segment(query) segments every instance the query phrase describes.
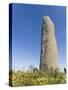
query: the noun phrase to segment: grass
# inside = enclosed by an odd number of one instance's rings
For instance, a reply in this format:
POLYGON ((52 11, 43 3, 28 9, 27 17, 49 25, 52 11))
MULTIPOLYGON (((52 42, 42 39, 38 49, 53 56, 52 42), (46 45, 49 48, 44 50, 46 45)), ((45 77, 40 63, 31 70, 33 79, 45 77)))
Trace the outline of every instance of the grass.
POLYGON ((56 84, 62 84, 66 83, 66 77, 65 73, 60 72, 56 69, 57 70, 52 70, 52 69, 45 72, 40 71, 36 68, 32 68, 34 69, 31 69, 27 71, 23 72, 25 71, 10 71, 9 74, 9 85, 12 86, 16 87, 17 86, 30 86, 39 85, 43 85, 56 84))

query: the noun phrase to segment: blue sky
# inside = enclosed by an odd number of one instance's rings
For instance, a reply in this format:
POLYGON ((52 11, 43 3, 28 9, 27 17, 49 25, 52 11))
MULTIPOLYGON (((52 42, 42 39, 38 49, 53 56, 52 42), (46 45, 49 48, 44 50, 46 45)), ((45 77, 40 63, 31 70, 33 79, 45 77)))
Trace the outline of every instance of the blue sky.
POLYGON ((12 60, 13 64, 12 65, 13 69, 19 70, 22 69, 26 69, 30 66, 28 65, 32 65, 36 67, 39 67, 40 59, 41 44, 41 40, 42 24, 42 17, 45 16, 49 16, 51 18, 55 25, 55 30, 56 38, 58 49, 58 59, 59 67, 60 67, 62 71, 65 66, 66 68, 66 7, 60 6, 51 6, 35 5, 19 4, 13 4, 12 7, 12 60))

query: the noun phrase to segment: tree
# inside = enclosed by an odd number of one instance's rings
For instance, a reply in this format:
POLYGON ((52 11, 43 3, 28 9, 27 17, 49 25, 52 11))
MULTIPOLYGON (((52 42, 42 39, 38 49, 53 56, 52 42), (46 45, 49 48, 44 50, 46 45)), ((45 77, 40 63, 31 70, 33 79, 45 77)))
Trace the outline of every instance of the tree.
POLYGON ((64 68, 64 72, 66 75, 66 68, 64 68))

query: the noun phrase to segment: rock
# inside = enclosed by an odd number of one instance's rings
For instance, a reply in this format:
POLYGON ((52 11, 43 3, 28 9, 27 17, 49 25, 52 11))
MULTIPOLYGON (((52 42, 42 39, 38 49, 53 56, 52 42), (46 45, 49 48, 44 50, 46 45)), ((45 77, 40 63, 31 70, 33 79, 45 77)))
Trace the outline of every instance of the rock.
POLYGON ((42 32, 41 45, 41 49, 40 62, 40 68, 39 66, 40 70, 45 71, 51 68, 56 69, 58 66, 58 52, 56 40, 55 33, 55 29, 54 24, 50 18, 49 16, 43 16, 42 28, 42 32))

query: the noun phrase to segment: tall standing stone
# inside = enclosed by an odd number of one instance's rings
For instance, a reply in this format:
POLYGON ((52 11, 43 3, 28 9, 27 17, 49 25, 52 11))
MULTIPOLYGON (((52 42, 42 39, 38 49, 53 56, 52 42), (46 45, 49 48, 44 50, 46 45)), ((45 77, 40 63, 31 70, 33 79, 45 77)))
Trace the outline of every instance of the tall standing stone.
POLYGON ((41 45, 41 51, 40 64, 40 70, 44 71, 51 68, 56 69, 58 65, 58 53, 56 41, 55 35, 55 31, 54 24, 50 18, 49 16, 43 16, 42 30, 42 34, 41 45))

